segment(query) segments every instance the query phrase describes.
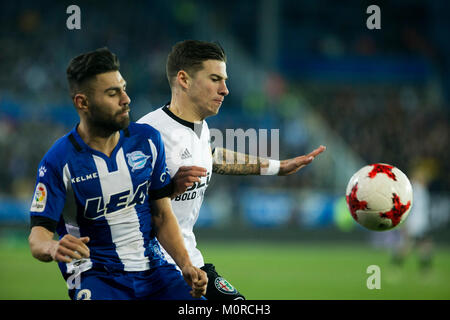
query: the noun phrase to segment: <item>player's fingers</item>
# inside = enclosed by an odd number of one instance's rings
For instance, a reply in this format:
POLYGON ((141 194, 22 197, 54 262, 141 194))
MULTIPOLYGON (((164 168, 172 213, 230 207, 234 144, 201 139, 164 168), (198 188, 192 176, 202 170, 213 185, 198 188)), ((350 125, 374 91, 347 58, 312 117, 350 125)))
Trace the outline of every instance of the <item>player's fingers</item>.
POLYGON ((85 243, 89 242, 91 238, 87 237, 78 238, 72 235, 68 234, 66 234, 60 241, 60 242, 65 243, 74 243, 79 245, 86 250, 89 250, 85 243))
POLYGON ((69 257, 73 259, 77 259, 77 260, 82 258, 81 254, 77 251, 76 250, 72 250, 65 248, 61 248, 60 253, 64 253, 64 255, 69 257))
POLYGON ((206 169, 202 167, 192 166, 183 166, 177 171, 177 175, 181 177, 188 175, 197 176, 205 176, 207 175, 207 171, 206 169))
POLYGON ((194 269, 190 271, 190 277, 193 285, 197 285, 196 284, 198 280, 198 276, 197 273, 195 269, 194 269))
POLYGON ((185 180, 188 182, 201 182, 201 179, 197 176, 187 176, 189 177, 185 177, 185 180))
POLYGON ((198 296, 200 296, 205 295, 207 290, 207 286, 205 285, 201 287, 199 287, 193 290, 198 296))
POLYGON ((178 177, 182 178, 185 177, 191 176, 195 177, 199 177, 206 176, 208 172, 201 170, 194 169, 196 170, 192 170, 184 171, 178 174, 178 177))
POLYGON ((57 253, 54 258, 54 260, 58 261, 59 262, 70 263, 72 260, 73 259, 68 256, 57 253))
MULTIPOLYGON (((60 246, 71 250, 71 251, 78 252, 76 253, 85 257, 89 257, 89 248, 82 242, 77 238, 75 240, 71 241, 62 241, 60 242, 60 246)), ((76 259, 81 259, 81 256, 78 256, 80 257, 76 259)))
POLYGON ((314 160, 314 157, 310 156, 300 156, 294 159, 296 160, 294 162, 296 169, 299 169, 310 163, 314 160))
POLYGON ((181 166, 178 171, 187 171, 194 170, 203 172, 207 172, 207 169, 203 167, 195 166, 181 166))
POLYGON ((204 175, 199 172, 192 172, 189 171, 185 172, 177 173, 176 177, 174 177, 174 180, 179 181, 184 181, 184 179, 188 179, 192 177, 197 178, 202 176, 204 175))
POLYGON ((202 294, 194 290, 191 290, 190 293, 192 297, 196 298, 200 298, 202 295, 202 294))
POLYGON ((208 279, 207 274, 206 272, 200 269, 198 269, 199 283, 201 282, 202 284, 203 285, 208 283, 208 279))
POLYGON ((86 244, 87 243, 91 240, 90 239, 89 237, 82 237, 83 238, 80 238, 81 243, 82 241, 82 246, 87 252, 87 256, 85 257, 89 257, 90 253, 90 249, 89 248, 86 244))
POLYGON ((69 249, 65 247, 60 246, 58 249, 58 253, 57 254, 74 259, 80 259, 82 258, 80 254, 76 251, 69 249))
POLYGON ((84 237, 80 238, 73 242, 75 243, 81 248, 83 249, 83 252, 89 253, 90 251, 89 247, 85 244, 88 243, 90 241, 89 237, 84 237))
POLYGON ((90 256, 90 251, 88 247, 86 250, 86 248, 79 246, 78 247, 75 251, 79 253, 82 257, 87 258, 90 256))
POLYGON ((86 236, 87 237, 83 237, 79 238, 83 243, 88 243, 90 240, 90 238, 86 236))
POLYGON ((66 234, 62 239, 61 237, 61 241, 73 241, 78 239, 78 238, 70 234, 66 234))
POLYGON ((89 250, 89 248, 87 246, 81 239, 77 238, 72 238, 74 239, 64 239, 60 242, 62 243, 67 247, 73 250, 77 250, 80 248, 84 249, 85 250, 89 250))
POLYGON ((196 272, 197 270, 196 277, 197 275, 197 280, 192 282, 192 289, 197 292, 201 295, 206 293, 206 289, 208 280, 205 272, 201 270, 197 269, 196 272))
POLYGON ((177 182, 183 184, 188 183, 199 182, 201 181, 199 177, 193 176, 184 176, 186 177, 179 178, 177 182))
POLYGON ((193 289, 188 293, 190 293, 192 297, 196 298, 200 298, 200 297, 205 295, 206 293, 206 287, 203 289, 193 289))
POLYGON ((195 298, 201 298, 202 295, 206 294, 206 290, 202 291, 196 290, 192 290, 191 292, 191 296, 195 298))
POLYGON ((200 171, 191 171, 193 172, 189 172, 188 175, 189 176, 194 177, 198 177, 198 178, 207 176, 207 174, 200 171))
POLYGON ((207 279, 201 278, 199 278, 194 284, 195 288, 204 290, 203 289, 207 284, 207 279))
POLYGON ((321 153, 326 150, 326 147, 322 145, 321 146, 317 148, 307 155, 309 157, 315 157, 321 153))

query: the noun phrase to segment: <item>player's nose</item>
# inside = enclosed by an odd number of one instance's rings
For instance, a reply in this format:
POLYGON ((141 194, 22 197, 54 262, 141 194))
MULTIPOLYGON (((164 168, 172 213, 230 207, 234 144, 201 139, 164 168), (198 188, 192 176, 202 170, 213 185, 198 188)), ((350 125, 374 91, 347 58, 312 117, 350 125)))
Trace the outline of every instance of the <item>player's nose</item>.
POLYGON ((223 96, 227 96, 229 93, 229 91, 225 82, 224 80, 219 88, 219 94, 223 96))
POLYGON ((122 92, 121 101, 121 105, 129 105, 131 103, 131 99, 130 98, 125 91, 122 92))

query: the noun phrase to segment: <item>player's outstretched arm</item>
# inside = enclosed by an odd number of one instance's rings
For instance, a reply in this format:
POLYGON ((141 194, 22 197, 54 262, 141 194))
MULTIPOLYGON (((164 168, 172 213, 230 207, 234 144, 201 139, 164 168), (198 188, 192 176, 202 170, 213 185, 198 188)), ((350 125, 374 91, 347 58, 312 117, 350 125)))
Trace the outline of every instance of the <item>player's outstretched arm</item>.
POLYGON ((321 146, 309 153, 309 154, 296 157, 291 159, 276 161, 237 152, 222 148, 215 148, 213 154, 213 172, 224 175, 278 175, 283 176, 292 174, 298 171, 313 161, 316 156, 326 150, 326 146, 321 146))
POLYGON ((206 293, 207 281, 207 274, 202 270, 193 266, 185 246, 184 242, 178 222, 173 212, 169 198, 165 197, 157 200, 152 200, 152 215, 153 225, 156 230, 157 239, 164 248, 174 260, 181 270, 184 278, 188 284, 192 287, 191 295, 198 298, 206 293))
POLYGON ((89 258, 89 248, 85 245, 89 241, 88 237, 77 238, 69 234, 67 234, 62 238, 59 241, 53 240, 54 233, 41 226, 34 226, 31 231, 29 237, 29 244, 32 255, 37 259, 44 262, 56 261, 61 262, 70 262, 74 259, 89 258))

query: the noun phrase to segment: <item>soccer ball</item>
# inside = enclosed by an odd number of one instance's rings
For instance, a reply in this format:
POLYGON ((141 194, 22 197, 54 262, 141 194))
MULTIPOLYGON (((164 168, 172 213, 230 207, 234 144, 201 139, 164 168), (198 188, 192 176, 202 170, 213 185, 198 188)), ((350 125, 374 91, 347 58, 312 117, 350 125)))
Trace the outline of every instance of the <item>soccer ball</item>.
POLYGON ((407 217, 411 209, 413 202, 413 194, 411 184, 406 175, 396 167, 386 164, 378 163, 365 166, 355 173, 351 178, 346 189, 346 198, 349 209, 352 216, 358 223, 368 229, 376 231, 383 231, 393 229, 402 223, 407 217))

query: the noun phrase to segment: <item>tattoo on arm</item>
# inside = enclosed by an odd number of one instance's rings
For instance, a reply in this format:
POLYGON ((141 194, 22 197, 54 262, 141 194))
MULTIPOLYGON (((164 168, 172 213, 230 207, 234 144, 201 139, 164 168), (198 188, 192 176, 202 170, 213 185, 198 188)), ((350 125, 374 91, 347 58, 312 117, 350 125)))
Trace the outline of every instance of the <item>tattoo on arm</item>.
POLYGON ((264 167, 268 165, 265 160, 258 157, 229 150, 222 148, 215 148, 213 156, 213 172, 218 174, 225 175, 260 175, 261 166, 264 167))

